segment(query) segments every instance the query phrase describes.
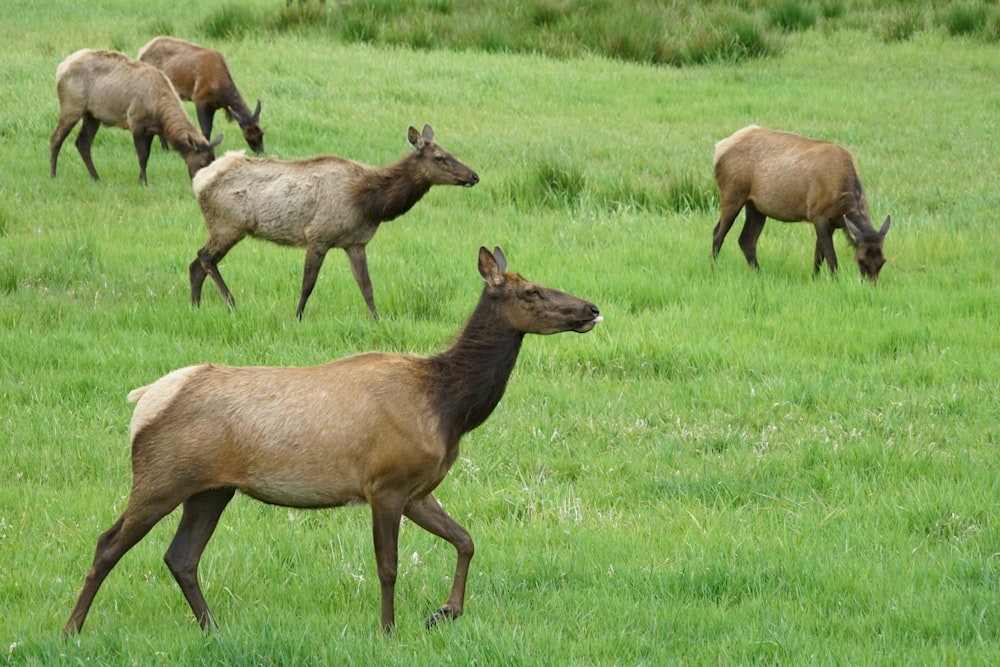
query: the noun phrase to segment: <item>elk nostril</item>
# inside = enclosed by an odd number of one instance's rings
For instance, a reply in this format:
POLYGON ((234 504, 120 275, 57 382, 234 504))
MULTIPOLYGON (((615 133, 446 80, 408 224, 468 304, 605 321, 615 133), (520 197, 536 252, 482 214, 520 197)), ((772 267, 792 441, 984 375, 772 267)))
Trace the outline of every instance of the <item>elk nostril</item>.
POLYGON ((599 308, 591 304, 590 308, 592 313, 595 317, 599 315, 600 313, 599 308))

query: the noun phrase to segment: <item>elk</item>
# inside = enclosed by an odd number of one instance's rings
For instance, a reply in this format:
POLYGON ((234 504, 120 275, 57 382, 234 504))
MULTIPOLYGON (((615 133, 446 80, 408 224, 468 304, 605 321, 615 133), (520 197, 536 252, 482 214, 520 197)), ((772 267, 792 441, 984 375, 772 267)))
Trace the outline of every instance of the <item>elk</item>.
POLYGON ((225 59, 219 51, 208 49, 184 40, 166 36, 161 36, 153 39, 139 50, 137 58, 160 69, 172 83, 181 99, 193 101, 201 130, 206 137, 211 135, 215 112, 221 108, 229 119, 237 122, 250 149, 259 154, 264 152, 263 131, 258 122, 262 105, 258 99, 255 110, 251 112, 235 84, 225 59))
POLYGON ((848 151, 832 143, 751 125, 718 142, 714 154, 715 177, 720 191, 721 213, 713 232, 712 257, 714 261, 740 209, 745 208, 745 222, 739 238, 739 244, 750 267, 757 270, 756 244, 767 217, 786 222, 809 221, 814 225, 817 238, 814 255, 814 273, 818 273, 824 259, 833 275, 838 265, 832 238, 833 230, 844 228, 847 239, 856 249, 855 260, 863 277, 875 283, 884 263, 883 242, 891 224, 887 215, 880 230, 873 229, 865 196, 854 159, 848 151))
POLYGON ((500 402, 526 333, 588 332, 603 320, 594 304, 507 272, 506 256, 498 246, 491 254, 485 247, 479 249, 478 269, 485 282, 480 299, 460 335, 447 351, 429 357, 371 352, 312 367, 233 367, 209 364, 181 368, 127 395, 136 405, 130 426, 133 478, 131 494, 120 518, 98 538, 94 559, 77 602, 62 632, 79 633, 100 585, 122 556, 178 505, 184 505, 179 526, 164 558, 202 628, 208 632, 214 624, 197 579, 198 563, 222 513, 237 490, 264 503, 301 508, 329 508, 367 502, 372 516, 374 549, 381 590, 381 627, 390 632, 394 626, 394 588, 397 575, 399 530, 402 515, 457 548, 457 564, 448 600, 428 618, 427 627, 462 614, 467 577, 475 546, 468 532, 448 515, 432 494, 458 457, 461 437, 484 422, 500 402))
POLYGON ((153 137, 157 135, 181 154, 191 176, 214 160, 214 148, 222 142, 222 134, 210 143, 190 121, 173 87, 161 71, 150 65, 133 60, 121 53, 103 50, 82 49, 65 58, 57 68, 56 77, 60 111, 59 121, 50 138, 50 177, 55 178, 59 152, 64 141, 78 121, 83 121, 75 143, 92 179, 100 180, 91 156, 91 145, 102 124, 129 130, 132 135, 140 167, 139 182, 146 185, 146 169, 153 137))
POLYGON ((303 282, 295 316, 300 319, 328 250, 334 246, 346 250, 352 271, 372 318, 379 320, 367 264, 366 247, 382 222, 392 220, 408 211, 434 185, 457 185, 470 187, 479 182, 479 176, 434 141, 432 128, 425 124, 421 133, 410 125, 407 138, 415 150, 386 167, 371 167, 330 155, 292 161, 248 157, 242 152, 229 152, 193 179, 193 187, 208 229, 208 239, 189 268, 192 305, 199 306, 205 276, 211 275, 229 306, 236 304, 233 296, 216 266, 234 245, 248 235, 283 245, 306 248, 303 282))

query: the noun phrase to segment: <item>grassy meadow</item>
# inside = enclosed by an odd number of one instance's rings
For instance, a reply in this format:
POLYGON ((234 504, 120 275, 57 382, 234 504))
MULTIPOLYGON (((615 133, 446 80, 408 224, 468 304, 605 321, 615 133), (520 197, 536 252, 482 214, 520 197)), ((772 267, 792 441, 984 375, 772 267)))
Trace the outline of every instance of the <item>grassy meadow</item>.
MULTIPOLYGON (((776 3, 738 3, 770 49, 687 61, 611 56, 569 39, 508 45, 462 38, 460 2, 420 2, 411 23, 433 37, 421 42, 344 25, 397 26, 383 2, 284 9, 280 0, 229 4, 187 1, 71 3, 40 0, 5 11, 0 82, 0 663, 22 665, 333 665, 996 664, 1000 659, 1000 425, 997 139, 1000 135, 1000 53, 992 32, 995 4, 964 5, 983 29, 954 30, 943 3, 802 2, 814 19, 791 29, 774 20, 776 3), (378 587, 367 508, 312 512, 266 506, 241 496, 230 505, 201 563, 201 584, 221 629, 204 636, 162 560, 179 515, 166 518, 120 562, 101 589, 82 634, 65 642, 60 634, 87 572, 98 535, 118 519, 130 487, 127 392, 181 366, 208 361, 240 365, 308 365, 370 349, 429 354, 448 346, 482 290, 475 257, 480 245, 503 246, 513 271, 596 302, 606 320, 589 334, 527 338, 506 395, 492 418, 464 439, 461 458, 435 494, 476 541, 464 616, 428 633, 423 621, 447 596, 456 558, 452 546, 403 521, 396 601, 397 631, 388 638, 378 629, 378 587), (92 151, 102 181, 92 183, 71 140, 63 144, 57 179, 48 178, 49 138, 58 117, 53 71, 64 56, 83 46, 135 51, 162 32, 222 49, 248 103, 260 99, 267 152, 283 159, 330 153, 384 165, 407 152, 406 127, 431 123, 438 141, 482 176, 475 189, 437 187, 401 219, 384 224, 367 250, 381 322, 371 321, 342 251, 331 251, 301 322, 294 320, 304 252, 251 240, 237 245, 220 265, 238 305, 230 311, 208 281, 200 310, 190 307, 187 268, 206 235, 183 160, 154 148, 143 188, 130 136, 119 129, 102 129, 92 151), (835 141, 856 157, 876 224, 893 215, 879 286, 862 284, 843 234, 834 236, 842 274, 812 276, 814 234, 810 225, 768 223, 758 246, 761 272, 750 272, 736 244, 742 217, 711 267, 711 231, 718 214, 711 162, 714 142, 751 122, 835 141), (455 16, 456 33, 440 40, 442 17, 455 16)), ((567 3, 537 3, 530 25, 542 35, 560 34, 567 3)), ((245 149, 238 128, 218 115, 224 150, 245 149)), ((483 2, 496 15, 518 18, 517 3, 483 2)), ((713 33, 709 4, 690 23, 713 33)), ((678 31, 666 40, 684 54, 693 48, 678 31)), ((670 4, 634 2, 636 12, 670 4)))

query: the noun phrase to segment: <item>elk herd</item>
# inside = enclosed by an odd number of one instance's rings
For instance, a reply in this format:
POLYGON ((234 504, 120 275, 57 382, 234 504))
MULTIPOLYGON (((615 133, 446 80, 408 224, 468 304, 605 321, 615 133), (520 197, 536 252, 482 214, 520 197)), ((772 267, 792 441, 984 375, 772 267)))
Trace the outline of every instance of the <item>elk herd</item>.
MULTIPOLYGON (((209 363, 179 369, 127 395, 136 405, 130 426, 133 478, 131 493, 119 519, 99 537, 93 561, 63 634, 79 633, 103 580, 124 554, 175 508, 182 507, 181 520, 164 558, 200 625, 207 630, 214 624, 197 579, 198 563, 224 509, 237 491, 266 503, 298 508, 324 508, 363 503, 370 507, 381 602, 380 626, 393 629, 399 527, 403 516, 456 547, 457 562, 449 598, 427 621, 428 626, 461 615, 473 545, 470 534, 445 512, 432 493, 458 458, 460 438, 486 420, 500 401, 526 335, 590 331, 603 319, 597 307, 586 300, 537 284, 508 269, 503 250, 481 247, 477 258, 483 293, 451 348, 429 357, 370 352, 311 367, 233 367, 209 363)), ((365 248, 381 224, 406 213, 435 185, 475 186, 480 176, 437 143, 431 125, 407 128, 411 151, 389 165, 374 167, 331 155, 292 160, 247 156, 243 150, 215 157, 223 135, 210 139, 216 110, 237 123, 250 150, 265 152, 259 99, 252 111, 240 93, 221 53, 173 37, 157 37, 139 50, 137 60, 109 50, 82 49, 66 57, 55 70, 60 117, 50 139, 50 176, 54 178, 61 145, 77 123, 82 122, 75 144, 92 179, 99 180, 90 149, 101 124, 131 131, 143 185, 153 137, 183 156, 209 236, 189 266, 191 304, 199 306, 204 280, 210 276, 230 307, 236 302, 217 265, 246 235, 305 250, 302 286, 295 316, 301 318, 328 250, 342 247, 371 316, 378 320, 365 248), (191 122, 182 100, 192 101, 199 124, 191 122)), ((739 244, 749 265, 757 269, 756 244, 767 218, 788 222, 809 221, 815 228, 814 272, 825 262, 832 273, 838 267, 831 234, 843 228, 862 276, 874 283, 885 261, 882 247, 891 219, 874 229, 853 156, 838 145, 749 125, 717 143, 713 162, 722 210, 712 235, 712 262, 741 209, 746 213, 739 244)))

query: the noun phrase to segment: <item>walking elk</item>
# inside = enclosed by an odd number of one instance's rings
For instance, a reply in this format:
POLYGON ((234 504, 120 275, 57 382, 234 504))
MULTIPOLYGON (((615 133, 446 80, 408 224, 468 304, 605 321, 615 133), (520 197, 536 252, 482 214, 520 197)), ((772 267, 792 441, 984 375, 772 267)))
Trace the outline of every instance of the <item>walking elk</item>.
POLYGON ((372 167, 331 155, 292 161, 248 157, 241 152, 230 152, 198 174, 192 183, 208 229, 208 239, 189 268, 192 305, 200 305, 203 281, 210 274, 230 307, 236 303, 217 266, 233 246, 248 235, 283 245, 306 248, 302 287, 295 315, 300 319, 328 250, 333 247, 344 248, 349 258, 352 272, 373 318, 378 319, 367 263, 366 246, 382 223, 404 214, 424 196, 433 185, 458 185, 470 187, 478 183, 480 177, 433 140, 433 129, 425 124, 422 133, 409 126, 408 139, 414 150, 396 162, 385 167, 372 167))
POLYGON ((99 587, 122 556, 178 505, 184 505, 179 526, 164 558, 201 626, 208 631, 214 623, 197 579, 198 562, 225 508, 237 490, 266 503, 301 508, 326 508, 367 502, 372 514, 374 547, 381 590, 381 626, 388 631, 394 627, 394 589, 397 575, 399 527, 403 515, 457 549, 457 562, 450 594, 426 625, 458 617, 463 611, 467 576, 474 548, 470 534, 447 514, 432 494, 458 458, 460 437, 485 422, 501 399, 526 333, 588 332, 602 319, 596 306, 575 296, 544 287, 507 270, 503 251, 480 248, 478 266, 485 283, 480 299, 461 334, 448 350, 431 357, 371 352, 312 367, 233 367, 210 364, 182 368, 128 394, 137 403, 130 426, 133 478, 131 494, 120 518, 98 538, 95 555, 78 600, 62 632, 80 632, 99 587))

